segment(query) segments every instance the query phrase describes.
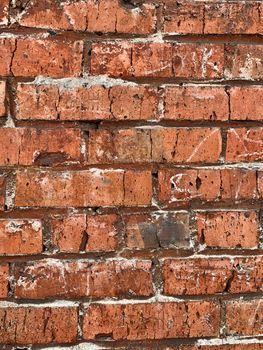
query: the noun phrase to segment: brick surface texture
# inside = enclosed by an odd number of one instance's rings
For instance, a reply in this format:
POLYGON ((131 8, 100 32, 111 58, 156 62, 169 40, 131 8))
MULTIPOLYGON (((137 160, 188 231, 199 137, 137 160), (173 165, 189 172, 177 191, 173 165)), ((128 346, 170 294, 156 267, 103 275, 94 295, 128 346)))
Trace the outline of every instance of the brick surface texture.
POLYGON ((0 0, 0 350, 263 350, 263 0, 0 0))

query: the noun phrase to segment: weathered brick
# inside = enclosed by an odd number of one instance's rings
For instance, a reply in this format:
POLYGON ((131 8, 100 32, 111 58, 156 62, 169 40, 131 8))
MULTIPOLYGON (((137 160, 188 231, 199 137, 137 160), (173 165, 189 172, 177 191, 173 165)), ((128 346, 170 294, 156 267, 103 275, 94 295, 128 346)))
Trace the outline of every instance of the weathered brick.
POLYGON ((44 299, 52 297, 77 298, 86 296, 97 297, 117 297, 140 296, 148 296, 152 294, 152 280, 150 271, 151 265, 151 261, 135 261, 137 262, 123 260, 102 262, 72 261, 73 262, 48 259, 38 262, 17 264, 15 270, 15 297, 25 299, 44 299), (32 286, 32 280, 34 280, 34 284, 32 286))
POLYGON ((2 128, 0 131, 0 135, 2 148, 0 154, 0 165, 44 165, 44 166, 62 163, 71 161, 79 162, 81 155, 81 145, 80 130, 74 129, 44 129, 40 130, 33 128, 2 128))
POLYGON ((79 0, 72 3, 66 2, 54 3, 54 1, 46 0, 44 4, 34 0, 27 5, 26 9, 18 20, 19 24, 27 27, 52 29, 57 30, 71 30, 92 32, 113 33, 149 34, 153 32, 155 28, 155 7, 150 4, 143 4, 130 9, 117 0, 111 0, 110 5, 108 0, 100 0, 98 3, 92 0, 82 1, 79 0))
POLYGON ((42 225, 39 220, 1 219, 0 222, 0 235, 1 239, 0 252, 1 255, 18 255, 37 254, 42 252, 42 225))
POLYGON ((152 149, 152 159, 157 162, 178 163, 196 163, 200 162, 205 163, 212 163, 218 161, 221 153, 222 141, 220 129, 216 128, 184 128, 180 129, 170 128, 158 128, 151 131, 152 149))
POLYGON ((4 81, 0 81, 0 117, 4 116, 6 115, 5 98, 6 92, 5 94, 6 88, 6 82, 4 81))
POLYGON ((6 178, 4 176, 0 175, 0 210, 4 209, 5 204, 5 200, 6 184, 6 178))
POLYGON ((143 86, 114 86, 109 88, 99 85, 83 87, 71 87, 64 88, 59 85, 52 85, 42 84, 38 85, 29 83, 19 83, 17 87, 16 112, 17 119, 60 120, 151 120, 157 118, 157 110, 158 102, 156 89, 143 86))
POLYGON ((16 43, 15 39, 1 38, 0 41, 0 75, 3 76, 7 76, 11 74, 11 64, 14 51, 15 51, 16 43))
POLYGON ((77 307, 71 306, 49 306, 36 306, 30 305, 20 306, 13 303, 5 303, 0 308, 0 343, 5 345, 12 344, 24 345, 31 344, 67 343, 75 342, 77 338, 77 307))
POLYGON ((164 93, 164 113, 163 120, 187 120, 200 121, 204 120, 215 121, 223 121, 228 120, 229 113, 228 108, 228 97, 223 87, 215 86, 193 86, 188 85, 184 86, 166 86, 164 93))
POLYGON ((9 4, 9 0, 1 0, 0 5, 0 25, 4 25, 8 24, 8 14, 9 4))
POLYGON ((224 47, 220 44, 215 45, 209 44, 193 44, 185 43, 181 44, 161 43, 131 43, 124 41, 117 43, 107 42, 95 43, 92 45, 91 60, 91 72, 93 75, 100 74, 105 74, 115 77, 181 77, 201 79, 210 78, 221 78, 223 73, 224 53, 224 47))
POLYGON ((169 1, 165 0, 165 7, 163 13, 163 30, 165 33, 184 34, 202 34, 203 30, 203 19, 204 5, 199 2, 188 3, 181 1, 175 2, 171 0, 169 1))
POLYGON ((88 240, 86 246, 86 251, 113 251, 117 248, 118 242, 117 238, 119 230, 118 229, 118 219, 117 215, 113 214, 107 214, 103 215, 99 215, 87 216, 87 232, 88 240))
POLYGON ((232 3, 209 3, 205 4, 205 13, 204 34, 256 34, 263 33, 263 18, 261 12, 262 4, 258 3, 248 2, 236 2, 232 3))
POLYGON ((192 200, 205 201, 236 201, 253 199, 258 198, 257 188, 256 171, 251 170, 233 169, 215 169, 209 168, 207 169, 183 169, 179 170, 163 169, 159 171, 158 178, 158 199, 163 203, 186 203, 192 200))
POLYGON ((152 191, 151 178, 151 173, 147 171, 102 170, 98 169, 83 171, 56 171, 45 172, 43 171, 19 171, 17 175, 16 188, 15 206, 60 207, 111 206, 129 206, 146 205, 150 204, 152 191))
POLYGON ((72 42, 56 41, 48 39, 44 40, 22 39, 18 39, 16 43, 16 47, 12 61, 11 72, 17 77, 34 77, 38 75, 54 77, 65 77, 78 76, 81 74, 83 43, 79 41, 72 42))
POLYGON ((197 216, 198 238, 200 242, 205 244, 210 247, 233 248, 256 248, 258 245, 258 216, 256 212, 243 211, 239 212, 235 211, 229 211, 225 212, 216 212, 198 213, 197 216))
POLYGON ((124 339, 129 340, 183 338, 217 336, 219 333, 219 308, 216 303, 203 301, 199 302, 194 302, 162 303, 112 304, 94 304, 89 306, 86 310, 84 315, 83 336, 85 340, 96 339, 104 334, 115 340, 119 340, 124 339))
POLYGON ((55 218, 51 221, 52 233, 52 241, 55 248, 62 252, 69 252, 76 253, 82 251, 114 251, 117 246, 117 230, 118 218, 116 214, 111 214, 88 216, 81 214, 62 218, 55 218))
POLYGON ((229 90, 230 96, 231 112, 231 116, 230 116, 232 120, 263 120, 263 88, 256 86, 243 86, 241 87, 233 87, 229 90))
POLYGON ((150 214, 146 213, 134 214, 128 214, 124 216, 126 235, 126 244, 129 249, 142 249, 165 248, 190 248, 190 237, 189 218, 189 214, 185 212, 169 212, 165 213, 159 212, 154 212, 150 214))
POLYGON ((185 43, 181 44, 175 44, 173 48, 173 71, 175 77, 181 77, 201 79, 205 79, 220 78, 223 76, 224 58, 224 48, 222 44, 192 44, 185 43))
POLYGON ((225 54, 225 66, 224 73, 226 78, 231 79, 259 80, 263 78, 263 65, 262 61, 263 51, 263 46, 261 45, 235 44, 237 45, 226 45, 225 54))
POLYGON ((256 299, 254 300, 240 300, 228 302, 226 305, 226 331, 228 335, 238 335, 242 336, 257 335, 262 335, 263 311, 263 306, 262 299, 256 299))
POLYGON ((183 162, 187 163, 204 162, 217 162, 221 153, 222 142, 221 137, 220 130, 216 128, 209 128, 183 129, 169 128, 143 129, 122 129, 115 131, 101 129, 90 132, 88 152, 88 159, 90 163, 113 163, 117 162, 124 163, 129 162, 133 163, 140 162, 164 162, 179 163, 183 162))
POLYGON ((212 258, 183 259, 168 259, 164 261, 163 266, 164 288, 164 293, 170 295, 186 295, 211 294, 227 292, 234 293, 242 293, 259 292, 263 290, 262 281, 263 276, 262 267, 263 262, 262 257, 236 258, 234 260, 223 258, 212 258))
POLYGON ((6 264, 1 264, 0 267, 0 298, 7 298, 8 294, 8 288, 9 270, 9 266, 6 264))
POLYGON ((262 142, 263 134, 263 128, 233 128, 228 131, 227 135, 226 162, 259 161, 263 161, 263 153, 262 149, 263 141, 262 142))

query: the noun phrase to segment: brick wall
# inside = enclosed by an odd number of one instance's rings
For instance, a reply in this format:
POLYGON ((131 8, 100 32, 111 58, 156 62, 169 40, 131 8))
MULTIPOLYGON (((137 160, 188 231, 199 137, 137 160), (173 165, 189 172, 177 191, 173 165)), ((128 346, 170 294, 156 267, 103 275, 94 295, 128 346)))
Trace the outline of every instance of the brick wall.
POLYGON ((0 0, 0 311, 0 349, 52 349, 95 350, 110 349, 151 350, 263 350, 263 244, 261 207, 263 198, 263 36, 263 5, 262 1, 162 0, 31 0, 0 0))

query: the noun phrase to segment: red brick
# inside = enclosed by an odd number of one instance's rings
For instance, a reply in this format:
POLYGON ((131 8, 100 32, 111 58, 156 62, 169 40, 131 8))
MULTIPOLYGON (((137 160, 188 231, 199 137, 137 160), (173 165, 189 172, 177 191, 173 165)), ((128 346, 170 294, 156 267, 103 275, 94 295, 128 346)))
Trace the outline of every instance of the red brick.
POLYGON ((49 39, 44 40, 22 39, 17 39, 17 45, 12 62, 11 70, 15 77, 34 77, 38 75, 54 77, 64 77, 79 76, 81 72, 83 44, 81 41, 70 42, 58 41, 53 41, 49 39))
POLYGON ((117 215, 113 214, 107 214, 105 215, 99 215, 87 216, 87 228, 88 240, 86 246, 86 251, 114 251, 117 247, 118 243, 117 239, 118 233, 118 219, 117 215))
POLYGON ((152 161, 157 162, 184 163, 207 162, 217 162, 220 156, 222 143, 220 130, 215 128, 177 129, 173 128, 141 129, 122 129, 115 131, 101 129, 90 132, 88 152, 88 158, 90 163, 125 163, 148 162, 152 161))
POLYGON ((151 173, 146 171, 103 170, 97 169, 83 171, 73 171, 59 172, 52 171, 48 172, 40 171, 20 171, 17 175, 15 206, 64 207, 107 206, 119 206, 123 205, 128 206, 147 205, 150 203, 152 191, 151 180, 151 173))
POLYGON ((126 171, 124 174, 124 203, 123 201, 124 206, 132 206, 136 205, 141 206, 151 205, 152 197, 152 179, 150 171, 126 171))
POLYGON ((238 335, 243 336, 254 335, 262 335, 263 311, 263 304, 262 299, 256 299, 254 300, 240 300, 228 302, 226 306, 226 331, 228 335, 238 335))
POLYGON ((200 242, 205 244, 210 247, 233 248, 256 248, 258 245, 258 216, 256 212, 245 212, 230 211, 226 212, 218 212, 198 213, 197 215, 198 237, 200 242))
POLYGON ((42 226, 40 220, 23 220, 0 219, 0 233, 1 241, 0 250, 0 254, 5 255, 16 255, 37 254, 42 252, 42 226))
POLYGON ((188 3, 181 1, 175 2, 171 0, 169 1, 165 0, 165 7, 163 13, 164 19, 163 26, 163 30, 165 33, 184 34, 202 34, 203 30, 203 19, 204 5, 201 3, 188 3))
POLYGON ((262 149, 263 141, 262 142, 263 134, 263 128, 233 128, 228 131, 227 135, 226 162, 259 161, 263 161, 263 153, 262 149))
POLYGON ((6 264, 1 264, 0 267, 0 298, 7 298, 8 294, 8 288, 9 270, 9 266, 6 264))
POLYGON ((263 45, 252 45, 238 44, 236 45, 227 45, 225 50, 226 54, 225 59, 225 68, 224 72, 227 79, 236 79, 255 80, 259 80, 263 78, 263 66, 262 62, 263 50, 263 45))
POLYGON ((55 218, 51 221, 52 229, 52 241, 55 248, 62 252, 69 252, 76 253, 82 251, 114 251, 117 246, 117 224, 118 217, 114 214, 88 216, 81 214, 62 218, 55 218))
POLYGON ((30 305, 20 306, 13 303, 7 303, 0 307, 0 343, 5 345, 12 344, 25 345, 33 344, 66 343, 76 342, 77 337, 77 307, 69 306, 36 306, 30 305))
POLYGON ((253 199, 258 197, 257 191, 256 172, 252 170, 232 169, 190 169, 172 170, 164 169, 159 171, 158 179, 158 198, 163 203, 184 203, 192 200, 207 201, 226 201, 231 200, 233 202, 244 200, 253 199))
POLYGON ((212 163, 218 161, 221 153, 222 141, 220 129, 216 128, 186 128, 179 129, 171 128, 159 128, 151 130, 152 148, 152 157, 154 161, 158 162, 181 163, 196 163, 200 162, 205 163, 212 163))
POLYGON ((194 44, 185 43, 181 44, 175 44, 173 48, 173 71, 175 77, 181 77, 201 79, 205 79, 220 78, 223 76, 224 58, 224 46, 221 44, 194 44))
POLYGON ((263 120, 263 88, 256 86, 249 86, 247 87, 244 86, 240 87, 234 87, 229 90, 230 95, 231 113, 231 120, 263 120))
POLYGON ((2 148, 0 154, 0 165, 30 165, 34 164, 43 165, 50 165, 58 163, 62 163, 71 161, 79 162, 81 156, 80 151, 81 147, 80 130, 74 129, 44 129, 40 130, 32 128, 2 128, 0 131, 0 135, 2 148))
POLYGON ((0 25, 4 25, 8 24, 8 14, 9 4, 9 0, 1 0, 0 5, 0 25))
POLYGON ((4 81, 0 81, 0 117, 4 116, 6 115, 5 98, 6 82, 4 81))
POLYGON ((86 296, 97 297, 118 297, 141 296, 148 296, 152 294, 152 281, 150 269, 151 267, 151 261, 139 261, 133 262, 126 260, 99 262, 78 261, 66 262, 58 260, 44 260, 39 262, 17 264, 15 270, 15 297, 25 299, 45 299, 50 297, 77 298, 86 296))
POLYGON ((3 76, 7 76, 11 74, 11 69, 10 71, 12 59, 14 51, 15 51, 16 43, 15 39, 1 38, 0 41, 0 75, 3 76))
POLYGON ((262 281, 263 275, 262 266, 263 262, 262 257, 235 258, 233 263, 231 259, 221 258, 210 258, 182 259, 171 259, 165 260, 163 266, 164 288, 164 293, 170 295, 188 295, 211 294, 227 292, 234 293, 244 293, 259 292, 263 290, 262 281))
POLYGON ((45 85, 37 85, 30 83, 18 83, 16 93, 16 118, 22 120, 20 119, 47 120, 54 120, 58 119, 58 110, 59 92, 57 86, 45 85))
POLYGON ((204 337, 217 336, 219 333, 219 308, 216 303, 203 301, 201 302, 153 303, 125 304, 94 304, 89 306, 86 310, 84 315, 83 338, 87 340, 98 339, 101 335, 108 336, 114 340, 142 340, 178 338, 204 337))
POLYGON ((260 169, 258 172, 258 187, 259 197, 262 198, 263 198, 263 173, 260 169))
POLYGON ((223 87, 215 86, 193 86, 188 85, 184 86, 167 86, 165 89, 164 106, 165 110, 163 119, 168 120, 183 120, 204 121, 202 120, 223 121, 228 120, 229 113, 228 108, 228 97, 223 87))
POLYGON ((5 201, 6 184, 6 180, 4 176, 0 175, 0 210, 4 209, 5 201))
POLYGON ((110 88, 105 88, 104 86, 98 85, 87 87, 71 87, 64 88, 59 85, 49 85, 43 84, 39 85, 28 83, 19 83, 17 89, 17 98, 16 103, 17 107, 16 114, 17 119, 59 120, 149 120, 157 118, 157 109, 158 103, 156 89, 143 86, 114 86, 110 88))
POLYGON ((263 32, 263 20, 260 9, 263 9, 262 4, 258 3, 249 3, 242 2, 238 3, 216 3, 218 4, 209 3, 205 4, 205 17, 204 34, 257 34, 263 32))
POLYGON ((112 0, 110 4, 107 0, 100 0, 98 3, 90 0, 84 2, 79 0, 72 3, 65 2, 57 4, 50 0, 45 1, 45 5, 35 0, 29 4, 19 20, 19 24, 27 27, 66 30, 70 30, 107 33, 109 32, 143 34, 148 34, 153 32, 155 27, 155 6, 148 4, 143 4, 139 7, 135 9, 129 9, 123 6, 116 0, 112 0))
POLYGON ((92 46, 91 59, 91 72, 93 75, 100 74, 105 74, 115 77, 181 77, 201 79, 214 78, 222 78, 224 57, 224 47, 220 44, 216 45, 208 44, 188 44, 155 43, 130 43, 126 41, 117 43, 109 42, 95 43, 92 46))
POLYGON ((189 215, 185 212, 168 212, 164 213, 160 212, 154 212, 152 213, 128 214, 124 216, 125 229, 126 235, 126 244, 129 249, 143 249, 166 248, 190 248, 190 238, 189 215))
POLYGON ((110 108, 113 119, 120 120, 152 120, 157 119, 158 115, 158 101, 157 90, 153 88, 146 86, 136 86, 132 87, 126 86, 113 86, 110 90, 111 109, 110 108))

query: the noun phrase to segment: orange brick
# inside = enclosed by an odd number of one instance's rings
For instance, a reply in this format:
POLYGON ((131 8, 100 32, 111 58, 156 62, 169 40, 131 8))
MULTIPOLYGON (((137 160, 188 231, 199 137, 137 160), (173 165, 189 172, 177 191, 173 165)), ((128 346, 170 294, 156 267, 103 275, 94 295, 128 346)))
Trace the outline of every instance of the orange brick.
POLYGON ((259 292, 263 290, 262 281, 263 276, 262 267, 263 262, 262 257, 234 258, 234 262, 230 259, 220 257, 216 258, 210 258, 180 259, 168 259, 164 261, 163 267, 164 289, 164 293, 170 295, 196 295, 203 294, 203 295, 227 292, 232 293, 244 293, 259 292))
POLYGON ((107 335, 114 340, 140 340, 145 339, 149 340, 158 339, 202 337, 218 336, 219 332, 219 308, 217 304, 213 302, 199 301, 192 302, 162 303, 112 304, 94 304, 87 308, 84 315, 83 336, 86 340, 98 339, 101 334, 107 335), (143 314, 143 322, 140 320, 143 314), (159 327, 161 323, 164 327, 159 327))
POLYGON ((68 261, 64 262, 52 259, 54 260, 46 260, 25 264, 17 264, 15 270, 15 297, 25 299, 44 299, 52 297, 77 298, 86 296, 95 297, 117 297, 140 296, 148 296, 152 294, 152 279, 150 270, 151 266, 151 261, 144 261, 132 262, 124 260, 91 263, 87 261, 68 261), (32 286, 32 280, 34 280, 34 284, 32 286))
POLYGON ((15 205, 18 206, 60 207, 111 206, 131 206, 146 205, 150 204, 152 191, 151 184, 151 173, 147 171, 101 170, 96 169, 84 171, 76 171, 58 172, 52 171, 48 172, 34 171, 22 171, 18 172, 17 177, 15 205))
POLYGON ((234 87, 230 89, 230 94, 231 116, 231 120, 263 120, 263 88, 256 86, 250 86, 246 87, 234 87))
POLYGON ((200 242, 205 244, 210 247, 233 248, 256 248, 258 245, 258 217, 256 212, 245 212, 229 211, 227 212, 218 212, 198 213, 197 215, 198 237, 200 242))
POLYGON ((33 164, 46 166, 56 164, 72 161, 79 162, 81 155, 80 151, 81 147, 80 130, 74 129, 46 129, 40 130, 33 128, 2 128, 0 131, 0 135, 2 146, 0 154, 0 165, 31 165, 33 164))
POLYGON ((225 78, 230 79, 260 80, 263 76, 263 66, 261 61, 263 54, 263 49, 262 45, 237 44, 235 45, 227 45, 225 51, 225 67, 224 72, 225 78))
POLYGON ((8 288, 9 270, 9 266, 6 264, 1 264, 0 267, 0 298, 7 298, 8 294, 8 288))
POLYGON ((69 88, 71 87, 64 88, 59 85, 50 85, 44 84, 38 85, 30 83, 19 83, 17 89, 17 96, 16 103, 17 107, 16 114, 17 119, 60 120, 143 120, 156 119, 158 102, 156 89, 142 86, 114 86, 110 88, 105 88, 104 86, 98 85, 87 87, 82 86, 69 88))
POLYGON ((83 44, 81 41, 69 42, 57 41, 53 41, 49 39, 44 40, 22 39, 17 39, 17 45, 12 62, 12 71, 15 77, 34 77, 38 75, 54 77, 70 77, 79 76, 81 72, 83 44))
POLYGON ((116 0, 111 0, 111 4, 106 0, 101 0, 97 3, 92 0, 82 1, 78 0, 72 3, 63 2, 57 4, 50 0, 46 0, 45 4, 39 2, 34 0, 27 7, 27 11, 24 12, 19 20, 20 25, 36 28, 44 28, 57 30, 70 30, 107 33, 108 32, 143 34, 148 34, 153 32, 155 28, 155 6, 148 4, 144 4, 134 9, 130 9, 116 0))
POLYGON ((233 128, 228 131, 227 136, 226 161, 228 162, 232 162, 263 161, 262 141, 263 133, 263 128, 233 128))
POLYGON ((207 169, 183 169, 179 170, 163 169, 159 171, 158 180, 158 197, 161 203, 186 203, 193 200, 205 202, 208 201, 231 201, 231 203, 242 200, 246 200, 258 198, 257 188, 256 171, 251 170, 233 169, 216 169, 211 168, 207 169))
POLYGON ((263 312, 263 306, 262 299, 257 299, 253 300, 240 300, 228 302, 226 306, 226 329, 227 335, 243 336, 247 336, 251 335, 256 336, 262 334, 263 312))
POLYGON ((77 307, 69 306, 33 306, 22 306, 12 303, 0 307, 0 344, 6 345, 13 344, 22 345, 60 343, 71 343, 76 341, 77 337, 77 307))
POLYGON ((213 121, 223 121, 228 120, 229 113, 228 108, 228 97, 223 87, 205 86, 187 86, 167 86, 165 89, 165 98, 164 102, 165 109, 163 118, 166 120, 187 120, 200 121, 204 120, 213 121))
POLYGON ((42 223, 38 220, 23 220, 0 219, 0 235, 1 239, 0 252, 1 255, 19 255, 36 254, 41 253, 43 248, 42 239, 42 223))
POLYGON ((81 214, 77 215, 60 218, 55 218, 51 221, 52 229, 52 241, 55 248, 62 252, 69 252, 76 253, 82 251, 112 251, 116 249, 117 245, 117 230, 118 218, 115 214, 111 214, 88 216, 81 214))

